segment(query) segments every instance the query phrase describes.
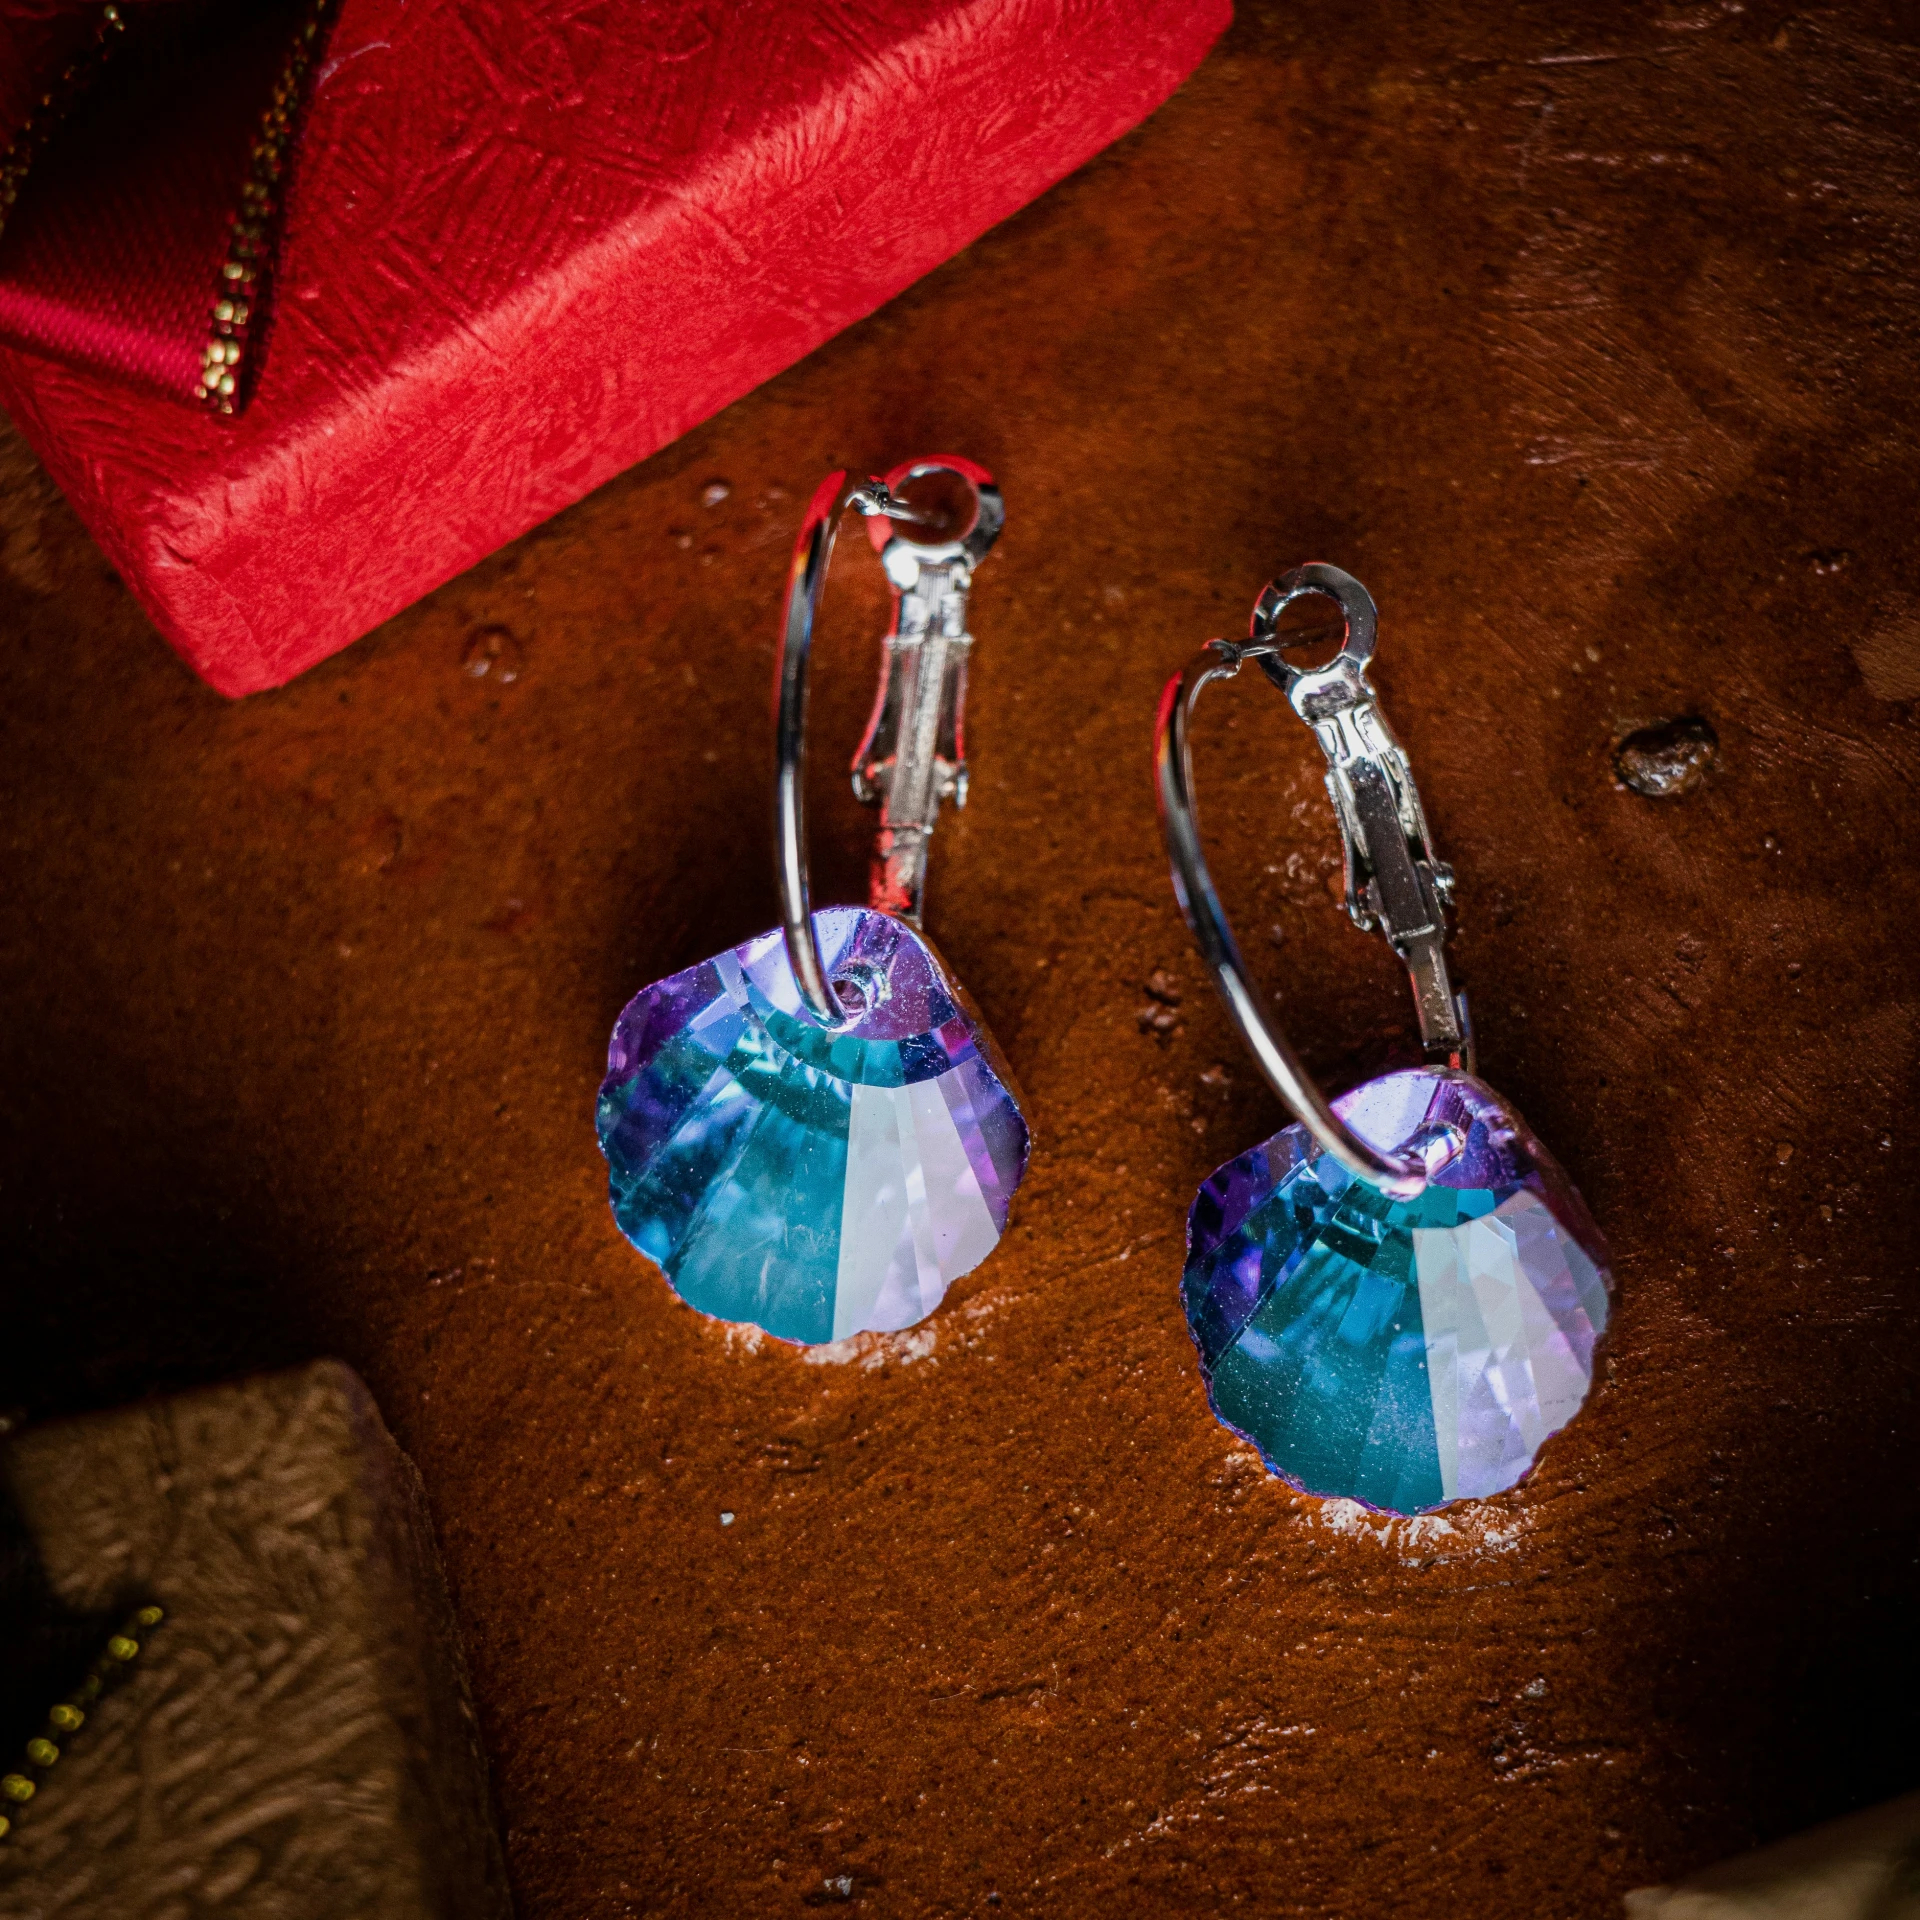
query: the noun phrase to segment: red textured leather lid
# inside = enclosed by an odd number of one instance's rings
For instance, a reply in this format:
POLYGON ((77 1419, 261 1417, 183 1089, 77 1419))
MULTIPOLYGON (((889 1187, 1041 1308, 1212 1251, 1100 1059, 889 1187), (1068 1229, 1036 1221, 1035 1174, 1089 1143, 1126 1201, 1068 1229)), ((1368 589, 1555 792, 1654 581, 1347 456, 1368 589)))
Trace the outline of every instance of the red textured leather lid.
POLYGON ((1178 84, 1228 21, 1227 1, 878 0, 857 14, 764 1, 670 0, 559 18, 495 0, 347 0, 318 73, 288 205, 274 350, 252 405, 239 423, 220 423, 33 356, 0 351, 0 397, 165 635, 213 684, 234 695, 284 681, 784 367, 910 283, 1135 124, 1178 84))

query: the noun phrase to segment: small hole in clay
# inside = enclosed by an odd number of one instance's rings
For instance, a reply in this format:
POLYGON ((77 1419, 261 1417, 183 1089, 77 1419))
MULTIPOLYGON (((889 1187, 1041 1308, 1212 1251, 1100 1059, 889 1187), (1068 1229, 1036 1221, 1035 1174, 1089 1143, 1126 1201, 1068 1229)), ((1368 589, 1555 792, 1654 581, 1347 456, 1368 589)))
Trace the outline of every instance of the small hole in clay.
POLYGON ((1686 716, 1631 732, 1619 743, 1612 761, 1618 779, 1632 791, 1651 798, 1681 797, 1701 787, 1716 759, 1719 744, 1715 728, 1701 716, 1686 716))

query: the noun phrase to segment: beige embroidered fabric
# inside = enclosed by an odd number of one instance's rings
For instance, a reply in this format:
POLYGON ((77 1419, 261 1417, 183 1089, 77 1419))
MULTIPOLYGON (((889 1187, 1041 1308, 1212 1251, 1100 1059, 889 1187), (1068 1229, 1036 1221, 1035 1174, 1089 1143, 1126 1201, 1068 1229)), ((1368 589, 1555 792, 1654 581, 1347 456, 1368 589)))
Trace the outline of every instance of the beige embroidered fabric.
POLYGON ((0 1842, 0 1914, 46 1920, 165 1920, 209 1910, 299 1920, 502 1920, 510 1912, 463 1664, 418 1480, 355 1374, 337 1362, 321 1364, 30 1430, 0 1448, 0 1473, 58 1600, 81 1612, 152 1598, 167 1610, 126 1679, 91 1711, 0 1842))
POLYGON ((1920 1920, 1920 1794, 1912 1794, 1693 1876, 1677 1886, 1636 1890, 1625 1897, 1628 1920, 1920 1920))

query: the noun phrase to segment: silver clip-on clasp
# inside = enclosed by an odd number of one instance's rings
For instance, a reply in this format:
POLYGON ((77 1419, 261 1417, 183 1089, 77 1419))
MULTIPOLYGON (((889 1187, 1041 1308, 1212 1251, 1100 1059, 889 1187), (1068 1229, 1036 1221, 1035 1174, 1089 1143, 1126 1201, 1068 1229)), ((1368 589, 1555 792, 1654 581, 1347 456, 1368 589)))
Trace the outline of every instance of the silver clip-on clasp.
POLYGON ((973 568, 991 547, 1004 518, 1000 493, 985 468, 944 454, 908 463, 882 478, 850 483, 844 469, 827 475, 808 504, 789 563, 775 668, 774 858, 786 951, 801 1001, 815 1020, 834 1031, 863 1016, 857 982, 830 980, 811 909, 804 796, 809 668, 813 636, 839 522, 848 507, 864 515, 896 600, 878 697, 854 766, 854 791, 862 801, 879 800, 883 813, 872 866, 871 905, 919 925, 924 896, 927 846, 943 796, 964 797, 963 717, 967 654, 966 606, 973 568), (935 485, 943 475, 958 485, 935 485))
POLYGON ((1430 1060, 1473 1072, 1475 1051, 1465 997, 1451 987, 1444 949, 1453 892, 1453 870, 1438 858, 1407 757, 1382 713, 1365 670, 1375 646, 1378 613, 1364 585, 1336 567, 1315 562, 1294 569, 1267 587, 1254 607, 1246 656, 1254 658, 1312 729, 1330 765, 1326 780, 1344 842, 1346 907, 1360 930, 1380 930, 1409 971, 1422 1043, 1430 1060), (1293 667, 1283 655, 1293 642, 1277 624, 1284 609, 1307 596, 1325 596, 1339 606, 1346 631, 1335 658, 1318 668, 1293 667))
POLYGON ((921 925, 929 845, 943 800, 965 806, 967 781, 964 718, 968 660, 973 642, 966 623, 972 574, 1005 523, 1002 496, 989 471, 959 456, 937 455, 905 463, 850 495, 847 502, 868 517, 868 531, 895 598, 874 710, 853 762, 852 783, 857 799, 882 811, 872 863, 869 905, 921 925), (969 498, 943 502, 925 481, 953 475, 969 498), (927 494, 933 504, 916 505, 915 494, 927 494))

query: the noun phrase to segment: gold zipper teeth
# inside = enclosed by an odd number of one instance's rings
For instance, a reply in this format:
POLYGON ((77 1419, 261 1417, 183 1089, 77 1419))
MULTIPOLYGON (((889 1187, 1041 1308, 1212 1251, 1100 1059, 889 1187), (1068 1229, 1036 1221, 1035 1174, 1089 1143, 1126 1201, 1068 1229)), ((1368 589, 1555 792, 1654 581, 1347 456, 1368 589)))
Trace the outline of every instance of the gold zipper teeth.
POLYGON ((0 151, 0 234, 3 230, 32 164, 110 51, 115 38, 126 26, 119 6, 108 3, 101 10, 93 41, 71 60, 41 96, 7 147, 0 151))
POLYGON ((143 1640, 165 1619, 164 1608, 150 1604, 133 1611, 112 1636, 80 1685, 47 1713, 44 1733, 27 1740, 23 1765, 0 1775, 0 1842, 6 1839, 21 1808, 33 1799, 49 1770, 60 1760, 65 1742, 82 1727, 100 1698, 122 1677, 141 1653, 143 1640))
MULTIPOLYGON (((333 0, 312 0, 255 136, 210 315, 195 398, 219 414, 233 415, 246 368, 251 326, 270 260, 271 240, 280 208, 278 198, 303 87, 333 0)), ((119 5, 103 5, 93 40, 52 82, 0 156, 0 234, 32 166, 126 26, 119 5)))
POLYGON ((312 0, 253 142, 239 208, 233 219, 227 254, 220 267, 195 397, 213 412, 233 416, 247 372, 253 318, 271 265, 272 237, 281 208, 278 192, 285 169, 304 83, 318 45, 322 25, 335 0, 312 0))

